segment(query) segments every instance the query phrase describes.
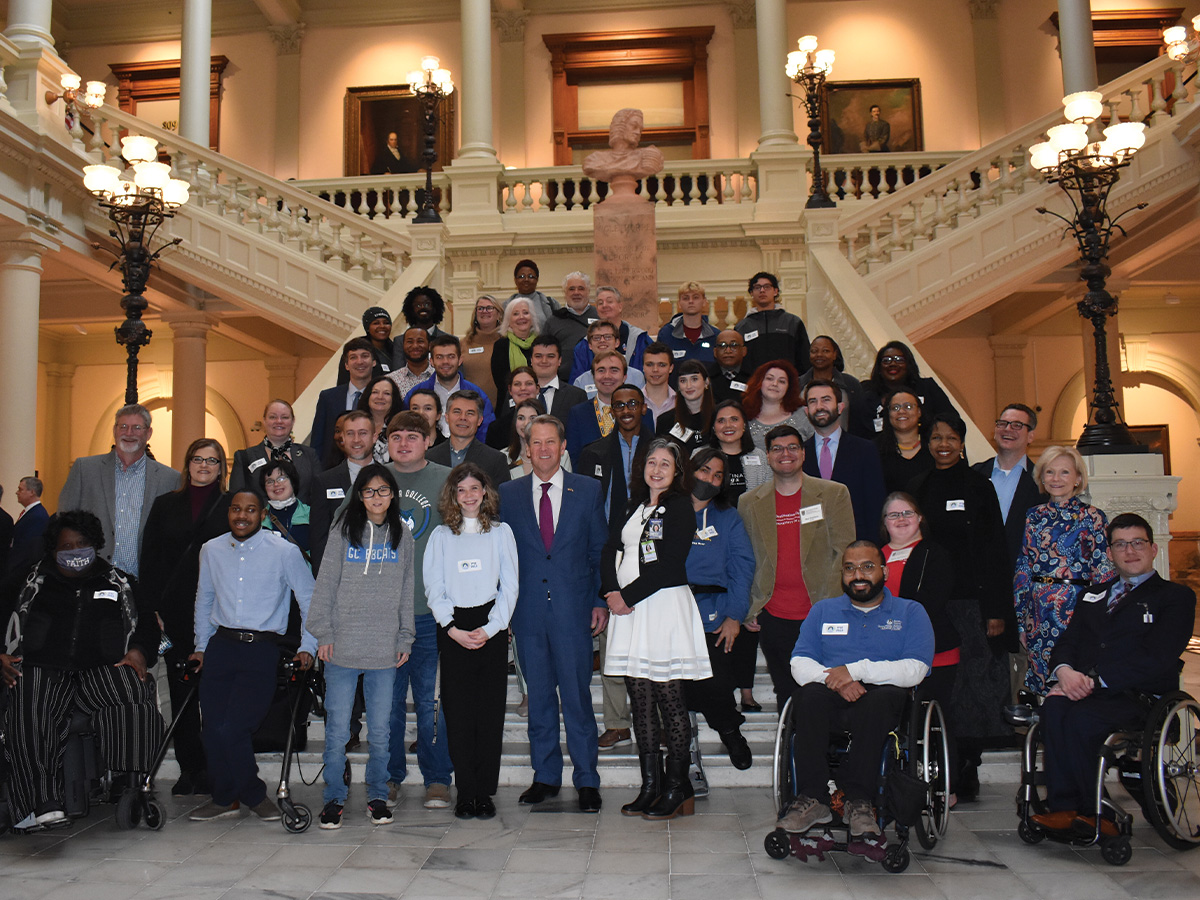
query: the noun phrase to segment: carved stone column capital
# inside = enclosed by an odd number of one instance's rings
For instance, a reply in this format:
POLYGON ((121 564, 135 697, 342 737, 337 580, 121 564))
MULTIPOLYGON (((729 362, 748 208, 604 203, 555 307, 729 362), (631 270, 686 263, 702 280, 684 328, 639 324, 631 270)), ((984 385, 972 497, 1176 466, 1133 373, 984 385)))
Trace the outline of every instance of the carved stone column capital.
POLYGON ((290 55, 298 55, 300 51, 300 46, 306 30, 306 26, 303 22, 298 24, 274 25, 267 28, 276 47, 277 55, 283 56, 290 55))
POLYGON ((515 10, 506 9, 493 12, 493 22, 499 34, 499 41, 504 42, 524 42, 526 24, 529 17, 529 12, 522 9, 515 10))
POLYGON ((754 0, 728 0, 725 4, 735 28, 754 28, 756 24, 756 12, 754 0))
POLYGON ((969 13, 973 20, 984 19, 997 19, 1000 0, 968 0, 969 13))

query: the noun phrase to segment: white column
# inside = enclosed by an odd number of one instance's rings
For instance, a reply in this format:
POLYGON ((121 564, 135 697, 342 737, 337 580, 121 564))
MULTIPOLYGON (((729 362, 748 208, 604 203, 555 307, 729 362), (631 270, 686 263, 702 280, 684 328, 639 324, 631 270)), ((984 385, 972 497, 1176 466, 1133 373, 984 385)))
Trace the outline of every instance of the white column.
POLYGON ((269 26, 269 30, 277 50, 275 102, 275 160, 274 177, 283 180, 299 176, 298 153, 299 143, 301 44, 306 25, 302 24, 269 26))
POLYGON ((210 131, 211 75, 211 0, 184 0, 181 49, 180 104, 180 119, 179 132, 181 136, 205 147, 209 146, 210 131))
MULTIPOLYGON (((491 9, 489 0, 461 0, 461 32, 462 54, 461 97, 462 121, 459 157, 480 157, 495 160, 496 153, 493 143, 491 9)), ((523 78, 523 71, 510 74, 516 78, 523 78)))
POLYGON ((296 374, 298 366, 298 358, 289 356, 265 357, 264 363, 267 373, 267 383, 268 403, 276 399, 281 399, 291 403, 296 395, 296 374))
POLYGON ((1064 95, 1082 91, 1092 91, 1097 87, 1098 81, 1090 4, 1089 0, 1058 0, 1060 47, 1063 75, 1064 95))
POLYGON ((500 121, 499 132, 500 143, 499 154, 505 156, 505 164, 521 168, 527 164, 526 152, 525 75, 525 27, 529 14, 523 10, 498 10, 494 16, 494 24, 499 36, 500 71, 499 86, 500 108, 505 112, 500 121))
POLYGON ((38 369, 38 336, 40 305, 40 280, 42 272, 42 254, 47 248, 43 242, 21 236, 11 240, 0 240, 0 319, 4 324, 0 331, 0 395, 5 398, 5 427, 0 429, 0 484, 5 487, 4 504, 12 513, 20 509, 14 497, 18 480, 35 470, 38 369))
POLYGON ((192 441, 205 435, 206 383, 206 351, 207 335, 214 322, 203 313, 190 311, 163 315, 164 320, 173 331, 172 418, 172 445, 171 452, 172 466, 182 466, 185 451, 192 441))
POLYGON ((758 141, 759 148, 779 144, 795 144, 799 141, 794 130, 793 115, 785 69, 788 47, 785 0, 756 0, 757 45, 761 131, 758 141))
POLYGON ((999 0, 970 0, 969 5, 972 30, 977 103, 981 147, 1000 138, 1006 133, 1004 95, 998 74, 1001 70, 998 12, 999 0))
POLYGON ((47 486, 43 501, 49 509, 56 509, 58 493, 66 478, 73 460, 71 448, 72 398, 74 376, 77 366, 73 363, 49 362, 44 365, 46 380, 46 396, 40 409, 45 423, 41 456, 42 461, 40 476, 47 486))
POLYGON ((9 0, 7 25, 3 34, 18 45, 37 44, 50 49, 55 45, 51 33, 52 0, 9 0))
MULTIPOLYGON (((756 25, 754 0, 731 0, 725 4, 733 25, 735 57, 739 60, 748 60, 756 54, 756 25)), ((755 103, 737 102, 737 156, 746 156, 753 150, 761 129, 759 108, 755 103)), ((759 91, 758 69, 749 65, 736 65, 734 72, 737 99, 756 97, 759 91)))

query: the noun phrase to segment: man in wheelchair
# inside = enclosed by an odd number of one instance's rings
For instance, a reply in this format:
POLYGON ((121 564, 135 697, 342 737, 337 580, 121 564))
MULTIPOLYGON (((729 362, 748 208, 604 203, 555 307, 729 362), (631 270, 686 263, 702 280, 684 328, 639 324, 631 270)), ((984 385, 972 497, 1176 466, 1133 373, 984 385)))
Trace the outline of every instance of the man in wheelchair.
MULTIPOLYGON (((1145 720, 1148 708, 1146 696, 1177 690, 1181 656, 1193 632, 1196 596, 1189 588, 1164 580, 1153 569, 1157 550, 1149 523, 1139 515, 1125 512, 1112 519, 1107 528, 1108 553, 1119 577, 1090 589, 1077 604, 1069 624, 1050 655, 1051 680, 1057 682, 1049 692, 1041 710, 1048 811, 1031 815, 1029 819, 1048 830, 1096 833, 1096 768, 1099 751, 1110 733, 1145 720)), ((1102 817, 1101 834, 1117 835, 1117 824, 1102 817)))
POLYGON ((844 818, 849 830, 851 852, 881 835, 872 802, 877 793, 881 754, 888 734, 902 717, 910 688, 920 683, 929 670, 934 653, 934 636, 929 617, 918 603, 893 596, 885 587, 886 569, 880 549, 869 541, 852 542, 843 553, 843 595, 816 603, 801 628, 790 663, 791 673, 800 687, 793 697, 795 798, 778 822, 789 833, 803 833, 812 827, 832 822, 829 790, 830 770, 827 750, 831 731, 847 730, 853 735, 848 751, 838 767, 836 782, 845 797, 844 818))

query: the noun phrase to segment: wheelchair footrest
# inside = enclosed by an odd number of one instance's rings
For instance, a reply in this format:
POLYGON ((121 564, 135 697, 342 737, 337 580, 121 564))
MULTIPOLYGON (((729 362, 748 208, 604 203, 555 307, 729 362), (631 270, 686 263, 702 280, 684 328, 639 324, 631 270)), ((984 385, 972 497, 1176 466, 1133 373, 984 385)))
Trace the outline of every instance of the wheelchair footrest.
POLYGON ((827 830, 818 833, 815 829, 807 833, 801 834, 789 834, 788 838, 790 842, 792 855, 804 862, 811 857, 815 857, 818 861, 824 861, 826 852, 837 849, 838 844, 827 830))

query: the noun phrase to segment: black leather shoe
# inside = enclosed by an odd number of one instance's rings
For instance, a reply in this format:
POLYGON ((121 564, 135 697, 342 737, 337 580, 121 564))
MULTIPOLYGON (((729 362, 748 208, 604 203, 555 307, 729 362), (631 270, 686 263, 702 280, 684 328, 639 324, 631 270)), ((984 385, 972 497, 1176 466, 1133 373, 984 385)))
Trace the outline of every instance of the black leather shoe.
POLYGON ((560 786, 534 781, 528 789, 519 796, 519 804, 529 805, 533 805, 558 795, 560 786))
POLYGON ((193 776, 189 773, 185 772, 181 772, 180 779, 172 786, 171 793, 174 796, 186 796, 194 793, 194 783, 193 776))
POLYGON ((477 799, 475 802, 475 814, 478 819, 490 819, 496 816, 496 806, 490 797, 477 799))
POLYGON ((456 805, 454 814, 457 819, 467 819, 474 818, 477 814, 476 802, 472 799, 460 800, 456 805))
POLYGON ((590 787, 582 787, 578 789, 578 804, 580 811, 592 813, 600 811, 602 803, 598 789, 590 787))
POLYGON ((753 753, 747 741, 737 727, 731 731, 719 735, 728 752, 731 762, 737 770, 744 770, 750 768, 753 762, 753 753))

